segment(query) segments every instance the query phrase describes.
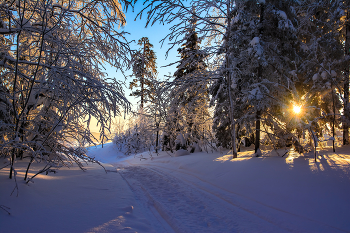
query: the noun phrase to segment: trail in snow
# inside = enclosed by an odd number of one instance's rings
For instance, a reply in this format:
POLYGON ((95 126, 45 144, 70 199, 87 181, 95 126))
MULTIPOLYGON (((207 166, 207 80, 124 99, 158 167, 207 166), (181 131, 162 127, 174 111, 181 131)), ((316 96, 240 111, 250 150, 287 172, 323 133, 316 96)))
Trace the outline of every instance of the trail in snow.
POLYGON ((127 167, 120 171, 122 175, 128 182, 134 191, 147 196, 149 200, 149 204, 153 205, 158 212, 173 229, 176 232, 237 232, 246 231, 253 232, 261 231, 263 226, 264 231, 281 231, 282 229, 234 206, 230 206, 224 201, 209 193, 189 185, 174 177, 156 170, 138 166, 127 167))
POLYGON ((149 207, 154 208, 157 212, 171 227, 176 232, 286 232, 309 231, 326 232, 343 232, 343 230, 322 223, 312 219, 267 206, 257 201, 246 198, 219 188, 200 179, 192 175, 176 171, 154 166, 127 166, 119 169, 120 174, 128 183, 134 192, 141 198, 146 198, 149 207), (175 177, 170 173, 176 173, 175 177))

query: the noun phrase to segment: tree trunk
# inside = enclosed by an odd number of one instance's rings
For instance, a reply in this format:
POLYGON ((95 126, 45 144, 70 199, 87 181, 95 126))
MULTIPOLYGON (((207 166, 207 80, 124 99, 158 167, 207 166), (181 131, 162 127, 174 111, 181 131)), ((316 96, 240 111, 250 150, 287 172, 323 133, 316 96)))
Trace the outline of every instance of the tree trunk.
MULTIPOLYGON (((344 112, 343 129, 343 145, 348 145, 349 143, 349 127, 348 123, 349 103, 349 81, 350 67, 349 63, 344 72, 345 76, 344 87, 344 112)), ((347 19, 345 43, 345 55, 346 55, 350 56, 350 22, 349 24, 350 17, 350 13, 348 8, 347 15, 347 19)))
MULTIPOLYGON (((255 153, 257 153, 260 146, 260 123, 261 111, 259 111, 261 110, 257 111, 256 116, 256 130, 255 145, 255 153)), ((258 154, 257 155, 258 157, 258 154)))
POLYGON ((140 82, 141 86, 141 100, 140 109, 143 109, 144 105, 144 84, 145 68, 145 50, 146 44, 144 40, 143 44, 144 43, 143 51, 142 62, 142 70, 140 82))
POLYGON ((332 93, 333 109, 333 115, 332 134, 333 139, 332 143, 333 147, 333 152, 335 152, 335 100, 334 95, 333 84, 332 87, 332 93))
MULTIPOLYGON (((15 134, 13 139, 16 140, 18 136, 18 129, 20 118, 17 111, 15 94, 16 92, 16 88, 18 73, 19 52, 19 45, 21 30, 17 35, 17 37, 16 42, 17 40, 16 53, 15 74, 15 78, 13 82, 13 99, 12 104, 14 115, 15 130, 15 134)), ((13 168, 15 159, 15 156, 16 152, 14 147, 12 150, 11 160, 11 164, 9 178, 12 179, 13 168)))
MULTIPOLYGON (((257 110, 256 117, 256 129, 255 146, 255 153, 257 153, 260 146, 260 126, 261 110, 257 110)), ((263 20, 264 9, 264 5, 262 3, 260 6, 260 22, 258 23, 262 24, 263 20)), ((258 71, 258 77, 259 81, 261 80, 262 76, 262 66, 263 65, 259 64, 258 71)), ((259 37, 262 36, 263 31, 263 27, 261 26, 259 30, 259 37)), ((257 155, 258 157, 258 154, 257 155)))
POLYGON ((13 148, 11 152, 11 164, 10 169, 9 178, 12 179, 12 175, 14 172, 13 170, 15 169, 13 169, 15 157, 15 148, 13 148))
POLYGON ((231 26, 231 16, 230 18, 231 12, 231 0, 227 0, 227 25, 226 42, 226 46, 225 50, 226 54, 226 78, 228 91, 230 106, 230 112, 231 132, 231 138, 232 148, 233 158, 237 158, 236 137, 236 125, 235 120, 233 116, 233 98, 231 88, 231 82, 232 84, 231 78, 231 74, 229 70, 229 55, 228 57, 229 51, 229 45, 231 26))
POLYGON ((157 121, 156 126, 156 149, 155 150, 157 154, 158 152, 158 148, 159 134, 159 124, 157 121))

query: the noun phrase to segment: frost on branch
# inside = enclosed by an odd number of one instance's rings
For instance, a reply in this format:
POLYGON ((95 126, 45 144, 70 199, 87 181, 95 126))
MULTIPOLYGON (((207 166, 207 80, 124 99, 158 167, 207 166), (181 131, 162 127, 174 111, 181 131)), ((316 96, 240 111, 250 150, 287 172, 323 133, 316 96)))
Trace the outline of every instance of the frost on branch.
POLYGON ((1 76, 0 91, 0 156, 10 159, 10 178, 11 178, 18 159, 29 161, 25 177, 26 181, 30 179, 27 175, 33 163, 45 163, 43 170, 33 172, 39 174, 52 171, 62 166, 68 166, 76 164, 83 169, 83 161, 92 161, 79 147, 94 143, 89 127, 92 118, 96 118, 100 127, 101 141, 105 141, 110 127, 112 116, 120 113, 120 109, 129 108, 129 103, 125 97, 120 84, 114 79, 107 79, 103 71, 104 64, 109 63, 119 69, 129 65, 130 51, 128 42, 124 38, 124 32, 116 28, 125 24, 125 17, 122 11, 122 7, 118 1, 110 0, 96 1, 35 1, 29 0, 24 3, 20 1, 7 1, 0 4, 0 20, 1 24, 0 37, 1 42, 0 65, 1 76))

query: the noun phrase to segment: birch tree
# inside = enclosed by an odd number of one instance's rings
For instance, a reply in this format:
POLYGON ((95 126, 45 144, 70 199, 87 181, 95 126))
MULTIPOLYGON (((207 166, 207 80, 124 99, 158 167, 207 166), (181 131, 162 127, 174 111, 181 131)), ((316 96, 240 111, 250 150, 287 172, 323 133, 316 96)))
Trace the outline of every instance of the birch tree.
POLYGON ((83 149, 77 148, 71 141, 79 141, 80 144, 93 143, 89 127, 92 117, 97 118, 103 143, 106 138, 106 134, 109 129, 112 116, 118 114, 121 108, 128 108, 129 104, 123 93, 121 86, 115 79, 107 79, 102 70, 105 63, 109 63, 117 68, 129 65, 130 50, 129 45, 124 38, 124 32, 117 28, 125 24, 125 17, 120 3, 114 0, 92 1, 79 0, 61 1, 37 0, 9 1, 5 0, 0 3, 0 36, 2 42, 0 46, 1 98, 6 104, 10 118, 1 118, 0 129, 2 134, 0 149, 1 155, 9 159, 10 179, 15 173, 15 159, 28 157, 29 161, 25 178, 28 183, 32 179, 27 176, 31 163, 36 162, 44 162, 43 169, 36 171, 36 175, 45 172, 49 172, 62 166, 67 166, 72 163, 76 163, 83 169, 82 161, 94 161, 87 156, 83 149), (5 39, 9 43, 2 43, 5 39))

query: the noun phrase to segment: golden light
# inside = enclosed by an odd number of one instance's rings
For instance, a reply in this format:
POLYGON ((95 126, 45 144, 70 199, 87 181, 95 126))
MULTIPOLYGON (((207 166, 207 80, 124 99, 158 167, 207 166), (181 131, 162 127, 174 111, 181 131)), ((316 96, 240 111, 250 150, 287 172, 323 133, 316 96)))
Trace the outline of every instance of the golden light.
POLYGON ((293 108, 294 113, 297 114, 301 113, 301 106, 297 105, 294 105, 293 108))

